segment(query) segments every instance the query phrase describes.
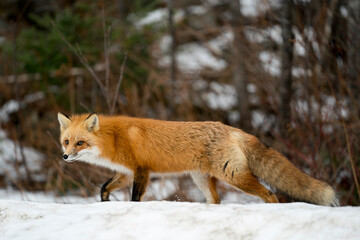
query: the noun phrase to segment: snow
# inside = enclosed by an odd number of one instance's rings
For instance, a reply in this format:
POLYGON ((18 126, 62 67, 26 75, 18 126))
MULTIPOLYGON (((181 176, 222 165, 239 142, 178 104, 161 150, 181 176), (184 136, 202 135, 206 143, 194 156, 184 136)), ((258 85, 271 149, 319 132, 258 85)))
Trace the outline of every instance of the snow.
MULTIPOLYGON (((232 42, 234 37, 232 31, 225 30, 215 38, 208 41, 203 44, 197 42, 193 42, 181 45, 177 47, 176 58, 177 64, 179 69, 184 73, 191 73, 189 74, 197 73, 206 68, 210 69, 214 71, 219 71, 223 70, 228 66, 227 62, 216 55, 221 55, 224 48, 229 47, 232 42)), ((169 53, 172 41, 171 36, 165 35, 158 41, 159 51, 154 51, 153 54, 154 57, 159 59, 158 62, 159 66, 164 67, 169 67, 171 59, 170 58, 169 53)))
POLYGON ((306 55, 306 51, 303 45, 301 44, 304 44, 297 39, 294 44, 294 53, 298 56, 302 56, 302 57, 306 55))
POLYGON ((168 17, 168 13, 167 9, 157 9, 155 10, 150 12, 144 17, 140 19, 136 22, 136 25, 140 27, 143 26, 156 23, 157 22, 166 21, 167 17, 168 17))
POLYGON ((247 39, 252 42, 257 43, 261 43, 265 40, 264 31, 261 31, 252 27, 247 27, 245 28, 244 29, 244 33, 247 39))
POLYGON ((241 12, 244 16, 251 17, 255 17, 268 10, 268 5, 262 3, 265 1, 261 0, 242 0, 240 1, 241 7, 241 12))
MULTIPOLYGON (((0 128, 0 175, 5 175, 11 179, 15 179, 19 177, 25 177, 26 173, 25 169, 23 165, 18 166, 18 170, 14 168, 19 164, 15 164, 15 160, 16 161, 20 162, 21 157, 21 153, 19 144, 8 138, 7 137, 5 132, 0 128)), ((41 180, 45 177, 40 174, 35 173, 41 170, 41 165, 44 158, 43 154, 29 147, 23 147, 23 152, 26 159, 27 164, 29 171, 33 173, 32 175, 38 180, 41 180)))
MULTIPOLYGON (((0 199, 10 201, 26 201, 42 203, 65 203, 69 204, 71 203, 76 204, 93 203, 101 201, 99 195, 91 197, 83 198, 85 197, 71 195, 65 196, 57 196, 50 192, 35 192, 19 191, 9 188, 5 189, 0 189, 0 199)), ((120 198, 121 199, 125 199, 121 196, 122 192, 116 192, 116 199, 120 198)), ((114 199, 114 197, 111 198, 114 199)))
MULTIPOLYGON (((197 72, 204 68, 208 68, 213 70, 218 71, 222 70, 227 67, 227 63, 222 59, 215 57, 209 50, 209 49, 198 43, 187 43, 189 44, 184 44, 178 47, 176 57, 177 64, 180 70, 184 72, 191 73, 197 72)), ((166 54, 166 55, 162 57, 159 61, 159 66, 166 67, 170 65, 170 56, 166 54)), ((171 42, 171 38, 166 37, 160 41, 162 42, 161 49, 163 51, 167 49, 166 44, 171 42)))
MULTIPOLYGON (((169 12, 168 9, 164 8, 160 8, 153 11, 148 12, 145 17, 137 19, 137 17, 133 16, 132 17, 136 19, 134 24, 138 27, 143 27, 147 25, 155 24, 159 24, 166 25, 167 23, 168 16, 169 12)), ((180 10, 175 12, 174 17, 174 21, 175 23, 180 21, 184 18, 185 14, 183 10, 180 10)))
POLYGON ((274 53, 267 51, 263 51, 259 53, 259 58, 262 64, 264 69, 271 75, 277 77, 279 77, 281 72, 281 62, 279 57, 274 53))
POLYGON ((4 44, 6 42, 6 38, 4 36, 0 36, 0 46, 4 44))
POLYGON ((274 116, 270 115, 269 116, 267 115, 261 111, 257 110, 251 112, 251 122, 254 129, 261 129, 262 132, 266 132, 270 131, 271 128, 276 120, 274 116))
POLYGON ((232 31, 226 30, 225 30, 215 38, 209 41, 208 44, 212 51, 219 55, 222 54, 222 50, 228 47, 230 47, 234 39, 234 34, 232 31))
POLYGON ((257 90, 257 88, 255 84, 249 83, 247 85, 247 91, 250 93, 255 94, 257 90))
POLYGON ((219 83, 217 82, 211 82, 210 85, 211 92, 204 93, 203 96, 207 101, 208 106, 212 109, 217 109, 228 110, 235 106, 237 103, 237 94, 235 89, 232 85, 219 83))
MULTIPOLYGON (((17 162, 21 162, 22 156, 20 147, 18 143, 8 138, 4 130, 2 130, 0 125, 0 175, 4 175, 11 179, 22 178, 26 177, 26 168, 21 164, 16 170, 14 166, 20 165, 15 163, 17 162)), ((10 115, 16 112, 21 108, 25 108, 29 104, 43 99, 45 93, 41 92, 27 94, 21 102, 14 100, 10 100, 3 105, 0 109, 0 124, 7 123, 10 119, 10 115)), ((35 176, 36 180, 42 180, 45 176, 35 173, 41 169, 41 163, 44 158, 43 154, 29 147, 23 147, 23 152, 29 171, 34 173, 33 176, 35 176)))
POLYGON ((19 102, 18 102, 15 100, 10 100, 3 105, 0 110, 0 122, 8 122, 9 120, 9 115, 14 112, 18 111, 20 106, 19 102))
MULTIPOLYGON (((305 43, 302 34, 297 30, 299 29, 293 28, 293 32, 295 37, 294 49, 294 53, 299 56, 303 56, 302 57, 306 55, 305 43)), ((309 34, 309 38, 312 38, 311 34, 310 36, 309 34)))
POLYGON ((222 70, 227 67, 227 62, 222 59, 217 58, 205 47, 199 44, 195 43, 186 44, 179 46, 178 51, 176 58, 179 68, 185 71, 197 71, 202 68, 209 68, 213 70, 218 71, 222 70))
POLYGON ((162 53, 163 54, 167 54, 170 50, 170 49, 172 42, 172 37, 169 35, 164 35, 159 41, 158 45, 161 52, 160 51, 160 55, 162 53))
POLYGON ((322 103, 320 104, 316 99, 312 98, 305 100, 298 99, 292 104, 294 109, 299 115, 301 117, 309 116, 315 117, 311 111, 316 112, 320 111, 321 115, 320 114, 321 119, 324 123, 329 122, 337 121, 342 119, 346 119, 350 116, 350 111, 346 104, 346 100, 342 99, 337 101, 337 99, 333 96, 328 96, 324 94, 320 95, 322 103), (312 104, 310 109, 309 104, 312 104))
POLYGON ((64 204, 28 202, 0 200, 0 233, 3 239, 87 239, 198 239, 289 239, 357 239, 360 235, 360 228, 359 207, 343 207, 337 208, 321 207, 302 203, 280 204, 252 204, 248 205, 236 204, 228 204, 212 205, 200 203, 156 201, 139 203, 133 202, 112 202, 85 204, 64 204))
POLYGON ((347 119, 349 116, 349 109, 345 106, 347 105, 345 100, 339 100, 337 105, 337 99, 333 96, 329 96, 323 95, 322 97, 325 103, 321 108, 321 113, 322 119, 327 120, 338 120, 342 118, 347 119), (339 118, 339 113, 341 116, 341 118, 339 118))
POLYGON ((340 9, 340 13, 342 17, 347 18, 349 17, 349 14, 347 9, 345 8, 347 7, 341 6, 340 9))
POLYGON ((281 45, 283 41, 282 36, 282 30, 280 26, 281 25, 275 25, 262 30, 261 30, 251 27, 246 27, 244 31, 245 35, 249 41, 257 43, 262 43, 266 40, 271 40, 280 45, 281 45))
POLYGON ((205 14, 209 11, 209 7, 208 9, 207 7, 202 5, 197 5, 199 6, 189 6, 187 9, 188 13, 190 14, 197 15, 201 15, 205 14))
POLYGON ((11 100, 5 103, 0 109, 0 123, 5 123, 9 121, 10 115, 11 114, 18 111, 20 108, 20 107, 24 108, 27 105, 32 103, 43 99, 44 97, 44 93, 42 92, 35 92, 37 93, 32 93, 25 96, 23 100, 20 102, 19 102, 15 100, 11 100))
MULTIPOLYGON (((258 198, 232 191, 222 194, 222 205, 211 205, 199 203, 205 199, 195 185, 187 188, 190 198, 199 202, 176 202, 162 201, 175 193, 179 189, 178 180, 161 180, 151 181, 144 198, 145 202, 140 203, 128 202, 130 194, 124 191, 115 191, 109 199, 121 201, 99 203, 99 195, 87 198, 71 196, 59 197, 51 193, 23 193, 8 189, 0 191, 0 239, 156 239, 320 239, 358 239, 360 235, 360 207, 343 207, 335 208, 323 207, 302 203, 280 204, 264 204, 258 198)), ((224 30, 219 36, 202 44, 194 42, 178 46, 176 58, 180 70, 187 73, 196 73, 206 68, 216 71, 224 70, 228 66, 227 62, 216 56, 221 56, 223 49, 231 46, 234 37, 233 32, 224 30)), ((237 105, 237 97, 235 87, 229 84, 197 80, 193 82, 194 90, 199 91, 201 100, 209 107, 215 110, 219 109, 228 111, 230 121, 237 121, 241 117, 238 111, 230 111, 237 105)), ((25 175, 25 169, 21 165, 18 172, 13 168, 15 161, 21 158, 19 146, 6 136, 5 132, 0 129, 0 174, 14 178, 25 175)), ((337 111, 336 99, 331 96, 322 96, 322 105, 311 99, 312 109, 320 109, 322 119, 329 121, 339 119, 339 112, 342 118, 349 117, 349 110, 343 100, 339 102, 340 111, 337 111)), ((19 102, 12 100, 4 104, 0 109, 0 123, 8 122, 11 114, 28 104, 44 98, 43 93, 39 92, 25 97, 23 101, 19 102)), ((241 0, 242 14, 248 17, 258 16, 277 4, 277 0, 241 0)), ((273 26, 264 30, 256 31, 251 29, 244 31, 249 40, 260 43, 268 39, 282 45, 281 26, 273 26)), ((135 24, 138 28, 153 24, 167 25, 168 9, 158 9, 148 13, 145 17, 136 19, 135 24)), ((273 76, 279 76, 281 64, 279 56, 269 51, 264 51, 259 54, 259 58, 265 70, 273 76)), ((24 151, 31 173, 40 170, 44 155, 29 147, 24 147, 24 151)), ((251 111, 251 117, 253 128, 269 129, 274 120, 260 111, 251 111)), ((168 54, 172 39, 167 34, 159 42, 161 56, 158 64, 168 66, 170 62, 168 54)), ((303 56, 307 53, 303 45, 303 36, 296 30, 295 55, 303 56)), ((320 52, 313 28, 306 28, 304 33, 312 43, 318 56, 320 52)), ((306 101, 295 101, 295 111, 311 114, 306 101)), ((189 13, 201 15, 207 13, 208 7, 194 6, 188 9, 189 13)), ((302 77, 312 72, 300 67, 293 67, 292 74, 296 77, 302 77)), ((184 18, 184 11, 175 11, 175 23, 184 18)), ((257 88, 253 83, 246 86, 249 93, 256 94, 257 88)), ((346 9, 341 9, 341 15, 348 15, 346 9)), ((208 3, 218 4, 222 1, 212 0, 208 3)))
MULTIPOLYGON (((33 192, 25 191, 20 191, 10 188, 5 189, 0 189, 0 199, 4 200, 27 201, 47 203, 56 203, 79 204, 100 202, 100 195, 99 193, 94 196, 83 197, 79 195, 73 195, 69 194, 60 196, 50 191, 49 192, 37 191, 33 192)), ((178 190, 182 191, 180 188, 179 179, 175 177, 157 177, 151 180, 143 197, 144 201, 164 200, 165 199, 174 198, 178 201, 184 201, 183 197, 177 195, 178 190)), ((263 201, 258 197, 244 193, 235 189, 229 185, 223 182, 218 182, 218 188, 222 189, 219 193, 223 203, 263 203, 263 201)), ((205 202, 205 198, 204 196, 192 180, 188 179, 186 182, 186 200, 189 200, 197 202, 205 202)), ((121 190, 113 191, 110 196, 110 201, 129 201, 131 196, 130 191, 131 186, 121 190)))
POLYGON ((213 81, 209 83, 200 79, 193 82, 193 86, 194 90, 200 92, 201 102, 203 102, 210 108, 216 110, 230 110, 237 105, 237 95, 235 87, 233 85, 216 82, 213 81))
POLYGON ((312 76, 312 71, 308 69, 308 70, 303 69, 305 68, 293 66, 291 70, 293 76, 298 78, 307 76, 310 77, 312 76))
POLYGON ((279 8, 280 6, 280 1, 278 0, 239 0, 241 5, 241 12, 244 16, 249 17, 256 17, 262 14, 263 14, 271 9, 279 8))
POLYGON ((282 31, 281 27, 280 25, 276 25, 274 26, 268 27, 265 31, 271 39, 275 42, 280 45, 283 44, 282 31))

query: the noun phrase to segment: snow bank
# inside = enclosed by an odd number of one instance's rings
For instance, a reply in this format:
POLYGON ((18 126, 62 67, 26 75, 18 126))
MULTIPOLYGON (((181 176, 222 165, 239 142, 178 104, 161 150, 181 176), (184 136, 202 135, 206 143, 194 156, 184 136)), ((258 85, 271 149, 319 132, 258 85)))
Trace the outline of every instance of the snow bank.
MULTIPOLYGON (((5 132, 0 128, 0 175, 4 175, 12 179, 17 179, 15 178, 21 177, 25 178, 26 174, 25 168, 21 163, 16 170, 17 162, 21 162, 22 156, 20 147, 18 143, 8 138, 7 137, 5 132)), ((37 173, 40 172, 43 159, 45 158, 43 154, 30 147, 23 147, 23 153, 25 157, 29 171, 33 173, 32 175, 38 180, 43 180, 45 176, 37 173)))
MULTIPOLYGON (((4 130, 0 127, 0 176, 4 175, 11 179, 21 178, 25 178, 26 172, 24 165, 20 164, 20 166, 16 170, 17 163, 21 163, 22 155, 21 149, 19 143, 8 138, 4 130)), ((37 101, 44 99, 44 92, 34 92, 26 95, 21 101, 11 100, 7 102, 2 106, 0 108, 0 124, 10 122, 10 115, 17 112, 22 108, 24 108, 28 105, 37 101)), ((30 172, 39 172, 41 169, 41 165, 44 158, 43 154, 30 147, 23 147, 22 150, 30 172)), ((39 181, 44 179, 44 176, 40 174, 32 174, 39 181)))
POLYGON ((333 96, 328 96, 324 94, 320 94, 321 101, 321 105, 315 98, 311 98, 306 101, 304 100, 298 100, 293 103, 293 107, 295 111, 299 113, 299 115, 304 117, 310 115, 315 115, 312 113, 316 113, 320 112, 320 117, 323 122, 329 122, 338 121, 342 119, 347 119, 350 114, 350 110, 347 106, 345 99, 338 100, 333 96), (309 105, 309 104, 311 104, 311 109, 309 105))
POLYGON ((276 0, 242 0, 240 1, 241 5, 241 12, 244 16, 249 17, 256 17, 262 14, 263 14, 271 9, 279 8, 281 5, 280 6, 280 1, 276 0))
POLYGON ((262 64, 264 69, 271 75, 277 77, 279 77, 281 73, 281 61, 279 57, 274 53, 267 51, 263 51, 259 53, 259 58, 262 64))
POLYGON ((235 87, 233 85, 216 82, 211 82, 209 83, 201 79, 200 79, 193 82, 193 89, 198 92, 200 92, 201 102, 207 103, 205 104, 212 109, 217 110, 219 109, 224 110, 231 110, 237 103, 237 95, 235 87))
POLYGON ((190 44, 185 44, 178 47, 178 52, 176 58, 179 68, 185 71, 197 71, 203 68, 209 68, 216 71, 220 71, 227 67, 227 63, 222 59, 217 58, 205 47, 200 44, 194 43, 188 43, 190 44))
MULTIPOLYGON (((221 71, 225 69, 228 65, 226 61, 220 57, 224 49, 228 48, 232 43, 234 37, 232 31, 225 30, 216 37, 203 44, 196 42, 194 42, 183 44, 177 47, 176 58, 177 64, 180 71, 191 74, 198 73, 207 68, 216 71, 221 71)), ((170 55, 169 55, 172 39, 170 35, 165 35, 158 41, 159 51, 153 52, 153 56, 158 59, 158 63, 160 67, 169 67, 171 62, 170 55)))
MULTIPOLYGON (((149 12, 142 18, 140 18, 134 15, 131 16, 134 20, 135 25, 140 28, 145 26, 148 25, 155 24, 159 24, 165 26, 166 26, 168 18, 169 13, 167 8, 161 8, 149 12)), ((184 11, 180 10, 179 11, 175 11, 174 20, 175 23, 181 21, 184 17, 184 11)))
POLYGON ((112 202, 88 204, 76 204, 72 205, 48 203, 40 203, 9 201, 2 200, 0 204, 0 233, 3 239, 114 239, 231 239, 327 239, 356 239, 360 236, 359 219, 360 207, 350 207, 332 208, 315 206, 303 203, 281 204, 260 204, 248 205, 232 204, 210 205, 198 203, 158 202, 112 202))
MULTIPOLYGON (((217 57, 213 55, 209 49, 201 44, 197 43, 187 43, 189 44, 184 44, 178 47, 176 57, 177 64, 179 68, 182 72, 193 73, 198 72, 205 68, 208 68, 216 71, 220 71, 226 68, 228 64, 224 60, 217 57)), ((159 59, 159 65, 162 67, 168 67, 171 61, 170 56, 164 51, 164 56, 159 59)), ((166 51, 170 47, 171 39, 167 35, 161 42, 161 50, 166 51), (168 44, 168 46, 165 45, 168 44)), ((210 46, 215 48, 215 42, 210 42, 213 44, 210 46)))
POLYGON ((245 35, 249 41, 256 43, 262 43, 268 40, 274 41, 276 43, 280 45, 283 43, 282 34, 282 30, 280 26, 281 25, 275 25, 262 30, 257 28, 251 27, 246 27, 244 30, 245 35))
POLYGON ((11 100, 5 103, 0 109, 0 123, 5 123, 9 121, 10 119, 10 114, 17 112, 20 108, 21 107, 23 108, 27 106, 27 105, 40 100, 44 99, 44 93, 42 92, 35 92, 37 93, 32 93, 25 96, 23 100, 20 102, 19 102, 15 100, 11 100))

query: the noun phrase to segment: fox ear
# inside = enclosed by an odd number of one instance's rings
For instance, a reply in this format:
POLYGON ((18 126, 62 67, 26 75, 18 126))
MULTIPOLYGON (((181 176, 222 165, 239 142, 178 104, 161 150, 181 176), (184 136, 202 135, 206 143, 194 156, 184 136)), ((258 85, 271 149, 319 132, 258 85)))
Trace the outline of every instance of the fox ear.
POLYGON ((63 131, 67 129, 71 122, 71 121, 70 117, 63 113, 60 113, 60 111, 57 115, 59 123, 60 123, 60 130, 63 131))
POLYGON ((99 130, 99 119, 96 113, 91 113, 87 118, 85 121, 84 126, 85 124, 85 126, 90 132, 93 131, 95 132, 99 130))

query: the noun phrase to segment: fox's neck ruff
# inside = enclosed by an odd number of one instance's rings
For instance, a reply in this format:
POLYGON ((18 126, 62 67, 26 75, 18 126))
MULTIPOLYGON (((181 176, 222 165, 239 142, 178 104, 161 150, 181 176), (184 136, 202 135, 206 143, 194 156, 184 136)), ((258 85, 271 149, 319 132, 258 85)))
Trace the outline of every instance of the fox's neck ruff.
POLYGON ((87 149, 81 150, 83 151, 78 152, 77 157, 73 158, 76 160, 81 161, 88 163, 93 164, 104 167, 117 172, 123 173, 127 175, 131 175, 133 172, 128 168, 123 165, 116 163, 105 157, 101 157, 100 151, 98 147, 93 146, 93 147, 87 149))

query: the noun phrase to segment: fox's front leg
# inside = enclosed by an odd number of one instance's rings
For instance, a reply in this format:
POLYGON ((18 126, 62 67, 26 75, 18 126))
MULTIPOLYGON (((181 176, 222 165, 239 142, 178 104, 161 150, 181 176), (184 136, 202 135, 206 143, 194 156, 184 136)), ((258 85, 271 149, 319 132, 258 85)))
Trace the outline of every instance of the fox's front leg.
POLYGON ((134 171, 133 188, 131 201, 140 201, 142 197, 146 190, 146 188, 149 182, 149 170, 140 168, 139 168, 134 171))
POLYGON ((109 180, 105 182, 101 188, 101 192, 100 197, 101 195, 101 201, 110 201, 109 198, 110 193, 115 190, 118 189, 120 189, 128 186, 131 184, 132 180, 131 176, 122 174, 123 173, 118 173, 113 177, 109 179, 109 180))

